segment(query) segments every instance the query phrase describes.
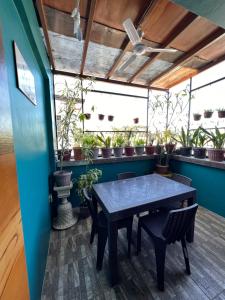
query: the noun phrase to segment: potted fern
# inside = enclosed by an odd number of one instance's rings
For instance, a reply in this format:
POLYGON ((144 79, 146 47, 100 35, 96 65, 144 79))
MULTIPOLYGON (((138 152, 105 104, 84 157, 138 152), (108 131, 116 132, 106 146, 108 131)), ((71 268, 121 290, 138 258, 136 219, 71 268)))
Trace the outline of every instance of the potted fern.
POLYGON ((208 136, 210 142, 211 141, 213 144, 213 148, 206 149, 208 150, 208 158, 213 161, 223 161, 224 159, 224 149, 223 149, 225 141, 225 133, 223 133, 216 127, 215 126, 215 131, 207 131, 207 130, 202 128, 203 132, 208 136))
POLYGON ((192 148, 191 143, 191 139, 190 132, 187 130, 186 132, 182 126, 181 130, 181 132, 178 136, 174 136, 171 138, 177 142, 177 143, 181 144, 180 150, 180 154, 184 156, 191 156, 191 152, 192 148))
POLYGON ((203 159, 206 158, 206 148, 204 147, 208 141, 208 139, 207 135, 203 132, 201 126, 194 131, 192 138, 193 152, 195 158, 203 159))
POLYGON ((123 153, 123 149, 125 142, 125 140, 122 134, 116 134, 114 138, 113 144, 113 148, 114 156, 117 157, 122 157, 123 153))
POLYGON ((112 154, 111 141, 112 141, 110 136, 105 137, 101 131, 100 135, 97 135, 98 140, 99 140, 103 147, 101 149, 102 153, 102 157, 105 158, 110 158, 112 154))
POLYGON ((142 139, 137 139, 135 142, 135 151, 136 155, 143 155, 144 151, 144 149, 145 141, 142 139))

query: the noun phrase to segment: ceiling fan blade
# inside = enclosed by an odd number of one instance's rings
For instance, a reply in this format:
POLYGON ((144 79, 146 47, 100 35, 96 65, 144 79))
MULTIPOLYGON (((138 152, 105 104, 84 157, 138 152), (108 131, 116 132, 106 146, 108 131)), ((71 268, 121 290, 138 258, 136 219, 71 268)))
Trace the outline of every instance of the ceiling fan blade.
POLYGON ((167 48, 163 49, 164 48, 158 48, 146 47, 145 51, 146 50, 148 52, 160 52, 164 53, 162 52, 169 53, 174 53, 178 51, 175 49, 171 49, 167 48))
POLYGON ((130 40, 133 45, 137 45, 136 44, 141 42, 141 39, 138 33, 138 32, 134 26, 132 21, 129 17, 128 19, 126 19, 123 23, 124 28, 130 40))
POLYGON ((136 55, 134 54, 126 60, 118 69, 118 71, 122 72, 125 71, 126 68, 136 59, 136 55))

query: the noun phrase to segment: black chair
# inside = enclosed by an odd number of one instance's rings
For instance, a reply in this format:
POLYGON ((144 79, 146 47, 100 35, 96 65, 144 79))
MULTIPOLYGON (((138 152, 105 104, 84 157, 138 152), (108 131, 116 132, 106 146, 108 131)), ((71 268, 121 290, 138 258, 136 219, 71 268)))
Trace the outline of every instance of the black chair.
POLYGON ((117 174, 117 179, 120 180, 131 178, 136 177, 137 176, 135 172, 123 172, 125 173, 121 173, 117 174))
POLYGON ((164 272, 165 262, 166 248, 167 244, 175 243, 177 241, 181 241, 186 268, 186 272, 190 275, 190 268, 187 248, 185 238, 186 234, 194 223, 196 213, 198 206, 196 203, 188 207, 169 211, 170 212, 161 211, 157 214, 153 215, 147 215, 139 218, 138 226, 137 243, 137 255, 141 249, 141 229, 143 228, 146 232, 152 239, 155 249, 156 262, 157 278, 157 284, 159 289, 163 291, 164 289, 164 272))
MULTIPOLYGON (((102 269, 102 265, 104 254, 106 244, 108 235, 107 226, 107 219, 103 211, 98 212, 96 207, 93 202, 92 197, 88 192, 87 189, 83 189, 83 193, 92 218, 92 225, 90 241, 91 245, 93 243, 95 234, 98 234, 97 255, 97 260, 96 267, 99 271, 100 270, 102 269)), ((132 225, 133 221, 133 217, 129 217, 118 221, 117 223, 117 227, 118 229, 125 228, 127 229, 128 249, 128 257, 130 257, 131 247, 132 225)))

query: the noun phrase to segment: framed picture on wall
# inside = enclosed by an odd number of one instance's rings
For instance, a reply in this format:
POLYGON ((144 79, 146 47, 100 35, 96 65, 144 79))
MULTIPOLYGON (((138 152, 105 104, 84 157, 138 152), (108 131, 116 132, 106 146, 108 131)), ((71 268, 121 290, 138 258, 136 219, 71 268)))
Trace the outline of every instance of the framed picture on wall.
POLYGON ((17 85, 21 92, 35 105, 37 105, 36 93, 34 76, 33 75, 29 67, 19 49, 17 45, 14 40, 13 44, 14 48, 15 62, 16 67, 17 85))

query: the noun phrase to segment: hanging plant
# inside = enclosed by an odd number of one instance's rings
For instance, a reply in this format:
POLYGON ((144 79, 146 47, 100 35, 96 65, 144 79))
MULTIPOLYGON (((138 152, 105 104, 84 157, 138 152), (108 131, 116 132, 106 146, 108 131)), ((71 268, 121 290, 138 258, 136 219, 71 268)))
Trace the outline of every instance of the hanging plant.
POLYGON ((221 118, 225 118, 225 109, 223 108, 219 109, 218 110, 218 117, 221 118))
POLYGON ((205 110, 204 113, 204 118, 211 118, 213 114, 213 110, 209 109, 210 110, 205 110))
POLYGON ((99 121, 100 120, 104 120, 105 115, 103 114, 98 114, 99 121))
POLYGON ((138 124, 139 122, 139 118, 135 118, 133 119, 134 123, 134 124, 138 124))
POLYGON ((85 113, 84 115, 86 120, 90 120, 91 118, 91 114, 89 113, 85 113))
POLYGON ((108 115, 108 121, 113 121, 114 120, 114 116, 112 115, 108 115))
POLYGON ((201 118, 201 114, 198 113, 194 113, 193 115, 194 121, 199 121, 201 118))

